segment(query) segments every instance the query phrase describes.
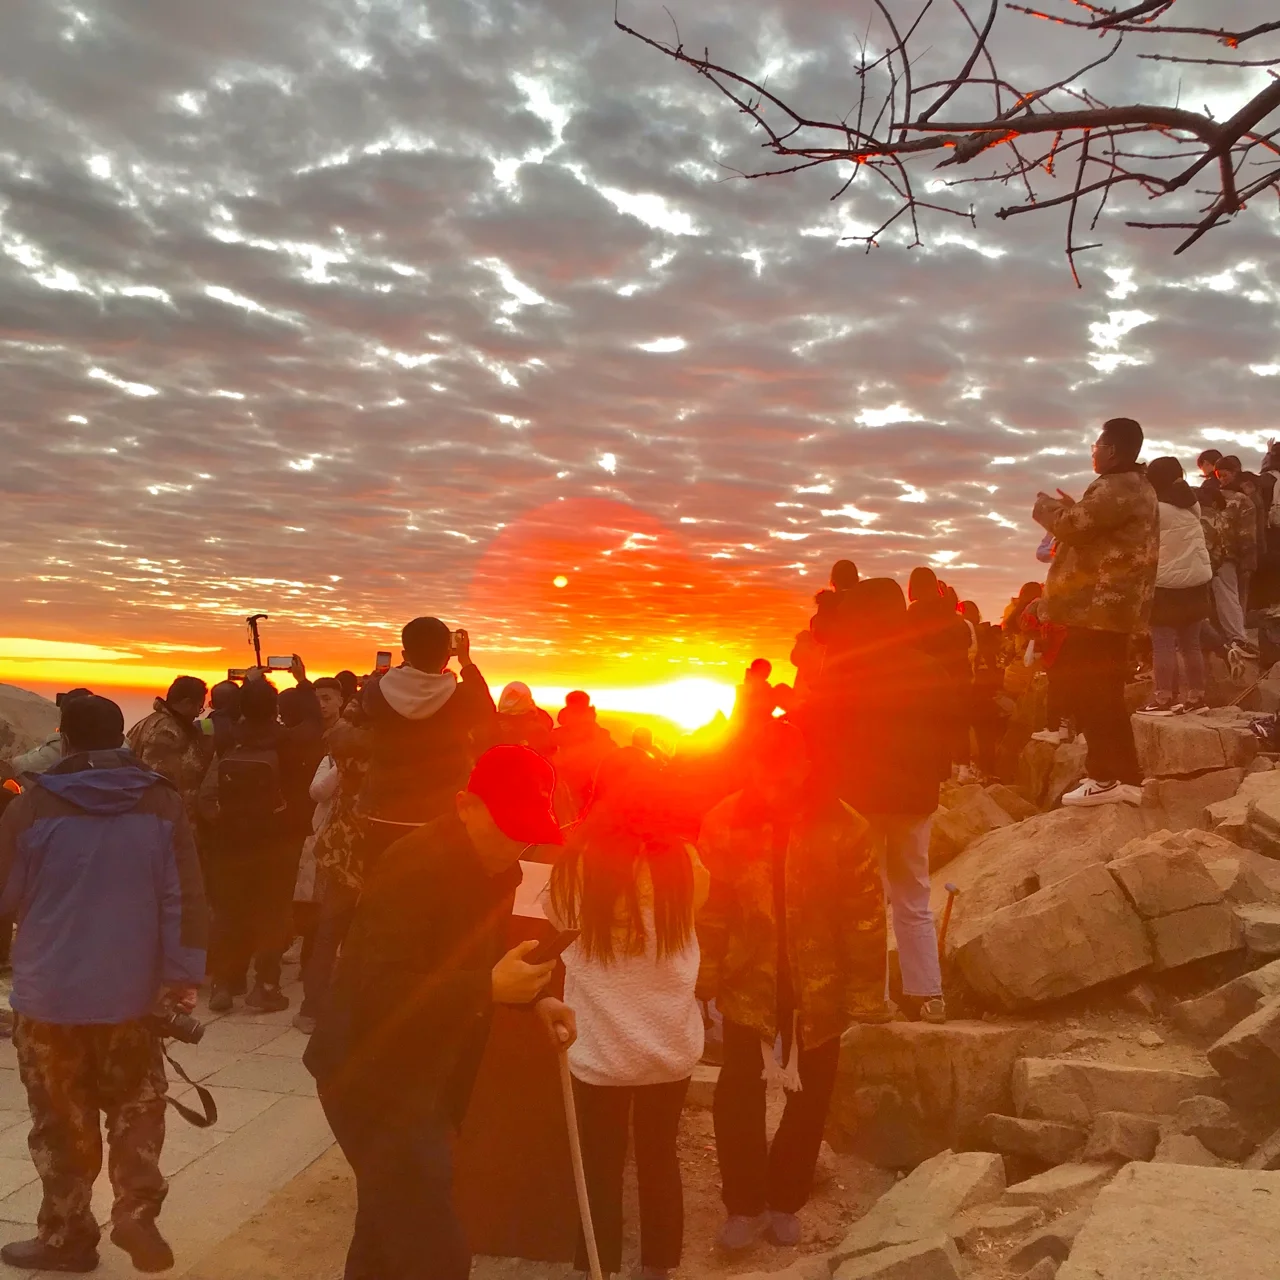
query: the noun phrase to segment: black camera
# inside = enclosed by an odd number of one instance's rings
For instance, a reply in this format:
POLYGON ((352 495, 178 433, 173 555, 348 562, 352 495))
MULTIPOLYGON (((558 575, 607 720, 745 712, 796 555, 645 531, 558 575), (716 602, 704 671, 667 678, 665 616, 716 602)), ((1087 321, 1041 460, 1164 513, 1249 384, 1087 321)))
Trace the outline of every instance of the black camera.
POLYGON ((205 1033, 205 1026, 192 1016, 177 1010, 171 1010, 163 1014, 152 1014, 149 1020, 151 1027, 161 1038, 176 1040, 182 1043, 194 1045, 199 1044, 205 1033))

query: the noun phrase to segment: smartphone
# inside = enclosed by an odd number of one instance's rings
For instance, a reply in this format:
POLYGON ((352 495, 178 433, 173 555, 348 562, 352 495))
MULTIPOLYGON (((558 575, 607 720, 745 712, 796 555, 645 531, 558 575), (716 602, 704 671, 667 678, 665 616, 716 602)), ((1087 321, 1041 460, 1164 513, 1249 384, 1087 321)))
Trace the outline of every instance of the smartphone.
POLYGON ((564 931, 540 943, 537 947, 524 957, 525 963, 532 965, 541 965, 558 958, 580 937, 580 930, 573 929, 564 931))
POLYGON ((228 669, 227 674, 228 681, 241 682, 246 681, 248 674, 247 669, 228 669))
POLYGON ((267 669, 272 670, 281 670, 286 671, 291 669, 293 665, 293 657, 291 656, 269 656, 267 660, 267 669))
POLYGON ((377 651, 376 658, 375 670, 381 672, 386 672, 391 668, 392 662, 392 653, 389 651, 377 651))
POLYGON ((461 651, 462 645, 467 641, 467 631, 464 629, 459 629, 452 632, 452 637, 451 656, 457 656, 461 651))

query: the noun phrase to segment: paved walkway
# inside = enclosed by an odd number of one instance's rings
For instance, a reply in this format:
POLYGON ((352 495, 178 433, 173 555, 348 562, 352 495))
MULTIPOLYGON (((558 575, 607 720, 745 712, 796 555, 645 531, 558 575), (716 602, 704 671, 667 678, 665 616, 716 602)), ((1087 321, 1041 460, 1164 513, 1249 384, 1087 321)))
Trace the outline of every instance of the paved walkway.
MULTIPOLYGON (((192 1078, 212 1088, 219 1112, 218 1124, 209 1130, 196 1130, 170 1108, 162 1167, 171 1184, 160 1226, 176 1252, 175 1277, 193 1267, 218 1243, 264 1206, 271 1195, 318 1158, 333 1142, 315 1093, 314 1086, 300 1059, 307 1040, 289 1025, 302 994, 298 983, 286 987, 292 1009, 278 1014, 257 1014, 241 1009, 220 1017, 209 1014, 205 994, 197 1014, 208 1026, 200 1046, 177 1045, 172 1053, 192 1078)), ((0 1243, 31 1237, 41 1197, 40 1186, 27 1149, 28 1117, 25 1092, 18 1078, 12 1042, 0 1040, 0 1243)), ((109 1244, 104 1230, 99 1277, 136 1276, 127 1256, 109 1244)), ((108 1223, 112 1196, 105 1168, 93 1194, 98 1222, 108 1223)), ((199 1110, 192 1088, 176 1084, 173 1095, 199 1110)), ((0 1265, 0 1274, 19 1275, 0 1265)))

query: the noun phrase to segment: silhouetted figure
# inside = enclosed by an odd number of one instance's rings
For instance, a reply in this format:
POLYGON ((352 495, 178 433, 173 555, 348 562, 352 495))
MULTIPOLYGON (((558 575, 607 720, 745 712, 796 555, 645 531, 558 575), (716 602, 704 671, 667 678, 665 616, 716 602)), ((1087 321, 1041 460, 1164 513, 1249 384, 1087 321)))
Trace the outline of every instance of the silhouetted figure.
POLYGON ((859 570, 851 560, 839 560, 833 567, 830 578, 830 587, 818 593, 815 599, 817 610, 810 623, 810 630, 814 639, 833 656, 856 642, 856 621, 851 615, 850 606, 851 594, 859 581, 859 570))
POLYGON ((598 770, 605 757, 618 749, 610 733, 598 724, 596 711, 587 692, 576 690, 566 695, 565 704, 557 716, 558 725, 553 734, 557 772, 568 788, 576 812, 581 812, 587 802, 598 770))
POLYGON ((516 681, 507 684, 501 692, 498 703, 497 742, 528 746, 546 759, 554 752, 553 740, 554 723, 549 713, 536 705, 532 692, 526 684, 516 681))

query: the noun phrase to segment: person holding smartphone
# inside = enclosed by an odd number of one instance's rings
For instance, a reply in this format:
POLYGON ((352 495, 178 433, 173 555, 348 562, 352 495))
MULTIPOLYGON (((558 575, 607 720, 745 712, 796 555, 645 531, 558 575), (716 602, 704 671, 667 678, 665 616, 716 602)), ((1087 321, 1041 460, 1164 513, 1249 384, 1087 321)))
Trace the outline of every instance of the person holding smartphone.
POLYGON ((304 1057, 335 1135, 356 1176, 358 1207, 346 1271, 347 1277, 413 1277, 417 1280, 467 1280, 471 1254, 453 1206, 450 1133, 462 1123, 482 1058, 495 1005, 532 1005, 558 1047, 571 1045, 575 1035, 574 1013, 559 1000, 539 997, 550 981, 556 962, 528 963, 536 942, 504 947, 523 855, 531 846, 561 844, 560 828, 551 810, 555 771, 525 746, 500 745, 482 755, 449 812, 394 843, 371 870, 343 949, 330 994, 304 1057))
MULTIPOLYGON (((577 1014, 579 1037, 569 1051, 591 1209, 603 1272, 621 1271, 623 1170, 633 1114, 640 1200, 641 1280, 663 1280, 680 1264, 683 1239, 683 1195, 677 1148, 678 1129, 690 1078, 704 1048, 703 1020, 695 995, 700 956, 693 918, 708 894, 709 878, 694 848, 679 836, 673 805, 665 802, 662 766, 637 747, 616 751, 601 764, 587 812, 569 838, 564 856, 555 865, 542 901, 549 920, 558 928, 581 931, 565 952, 565 999, 577 1014)), ((577 1267, 587 1270, 586 1242, 579 1240, 577 1267)))

